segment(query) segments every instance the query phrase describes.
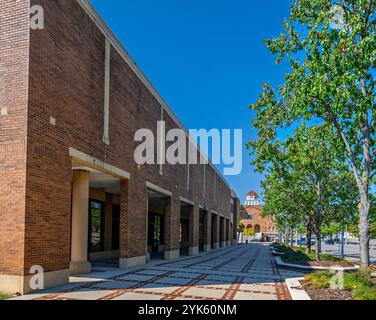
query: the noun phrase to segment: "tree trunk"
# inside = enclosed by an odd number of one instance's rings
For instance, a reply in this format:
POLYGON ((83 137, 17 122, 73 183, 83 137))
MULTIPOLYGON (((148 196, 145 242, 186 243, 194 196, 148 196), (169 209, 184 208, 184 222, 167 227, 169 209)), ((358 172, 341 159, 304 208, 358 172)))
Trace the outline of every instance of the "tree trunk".
POLYGON ((312 238, 312 231, 311 220, 309 220, 306 231, 306 242, 307 240, 306 247, 306 253, 308 256, 311 252, 312 248, 311 236, 312 238))
POLYGON ((288 246, 289 246, 289 228, 286 228, 285 235, 285 245, 288 246))
POLYGON ((318 177, 317 182, 317 204, 316 221, 315 236, 316 234, 315 251, 315 259, 316 261, 320 261, 321 241, 321 212, 322 208, 321 207, 321 177, 318 177))
POLYGON ((294 245, 294 230, 295 229, 291 228, 290 235, 291 247, 295 246, 294 245))
MULTIPOLYGON (((370 264, 369 248, 370 236, 369 225, 371 204, 369 200, 369 186, 371 174, 373 159, 371 148, 373 144, 369 122, 369 115, 367 109, 363 115, 363 122, 361 128, 362 136, 363 152, 364 158, 362 162, 361 170, 359 170, 356 161, 356 157, 347 138, 338 121, 326 106, 333 124, 337 130, 346 148, 354 175, 358 188, 360 196, 359 213, 360 217, 359 222, 360 257, 360 263, 362 268, 368 268, 370 264), (358 173, 361 171, 362 174, 358 173)), ((367 97, 366 81, 364 76, 361 80, 361 87, 363 95, 367 97)))
POLYGON ((315 250, 315 260, 319 262, 320 260, 320 245, 321 239, 321 227, 317 225, 315 235, 316 235, 315 250))
POLYGON ((365 191, 361 195, 361 201, 359 211, 360 216, 359 223, 359 229, 360 251, 360 260, 362 268, 368 268, 370 264, 370 257, 369 253, 370 237, 369 225, 370 215, 370 209, 371 205, 368 199, 368 195, 365 191))
POLYGON ((345 241, 344 243, 344 238, 345 230, 343 225, 342 224, 341 235, 341 251, 340 255, 343 260, 345 258, 344 249, 345 241))

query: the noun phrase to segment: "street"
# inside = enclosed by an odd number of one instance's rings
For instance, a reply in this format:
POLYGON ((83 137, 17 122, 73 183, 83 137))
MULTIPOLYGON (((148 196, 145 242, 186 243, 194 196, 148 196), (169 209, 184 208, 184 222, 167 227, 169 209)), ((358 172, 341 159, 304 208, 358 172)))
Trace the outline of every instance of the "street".
MULTIPOLYGON (((355 243, 352 242, 345 245, 345 256, 349 258, 359 259, 359 245, 355 243)), ((322 247, 322 251, 326 253, 332 254, 338 256, 340 255, 340 244, 328 245, 323 242, 322 247)), ((370 250, 370 256, 371 264, 376 265, 376 241, 372 241, 371 243, 370 250)))

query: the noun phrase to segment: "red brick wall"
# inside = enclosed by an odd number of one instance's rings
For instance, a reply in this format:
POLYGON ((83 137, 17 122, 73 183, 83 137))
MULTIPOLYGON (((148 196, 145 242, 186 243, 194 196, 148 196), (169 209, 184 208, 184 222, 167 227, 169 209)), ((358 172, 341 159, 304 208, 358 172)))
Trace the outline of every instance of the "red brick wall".
POLYGON ((26 160, 27 101, 28 89, 29 24, 29 8, 28 1, 1 0, 0 21, 0 108, 8 108, 8 115, 0 116, 0 274, 8 274, 21 275, 23 270, 24 246, 25 192, 26 160))
POLYGON ((249 218, 242 219, 242 223, 246 225, 252 225, 254 228, 255 224, 260 226, 260 231, 264 233, 278 233, 277 229, 277 225, 275 221, 269 216, 263 216, 263 206, 259 205, 255 205, 251 206, 245 206, 245 211, 246 209, 247 215, 252 213, 253 219, 247 219, 249 218), (270 227, 274 227, 276 231, 272 232, 270 231, 270 227))
MULTIPOLYGON (((173 192, 175 205, 181 196, 228 216, 231 210, 231 190, 218 176, 214 184, 216 172, 210 166, 206 167, 206 189, 204 194, 203 165, 190 166, 190 189, 187 191, 187 166, 163 166, 163 176, 159 175, 159 165, 149 165, 138 168, 133 159, 133 153, 135 148, 134 135, 139 128, 150 128, 156 133, 156 123, 161 117, 161 106, 115 49, 111 50, 110 108, 110 146, 105 145, 102 141, 103 131, 104 69, 105 37, 75 0, 32 0, 31 4, 42 5, 45 13, 45 30, 31 30, 30 41, 30 67, 27 142, 26 226, 25 261, 24 269, 27 273, 31 265, 40 264, 48 271, 68 268, 70 259, 71 197, 71 161, 68 154, 69 146, 131 173, 128 193, 120 200, 128 209, 128 214, 121 226, 123 234, 121 242, 126 249, 121 250, 121 257, 132 257, 146 254, 146 180, 173 192), (49 124, 50 117, 56 118, 56 126, 49 124), (214 200, 214 185, 216 189, 214 200)), ((9 122, 12 127, 18 122, 21 127, 16 140, 26 137, 26 87, 24 82, 16 88, 21 95, 19 104, 22 111, 20 117, 9 122)), ((165 111, 166 130, 177 127, 170 115, 165 111)), ((26 44, 19 48, 24 57, 17 68, 27 64, 26 44)), ((0 235, 0 245, 17 236, 15 232, 12 237, 0 235)), ((23 224, 10 222, 4 225, 20 228, 23 224)), ((22 215, 22 200, 17 203, 17 212, 22 215)), ((18 184, 25 172, 21 170, 17 178, 18 184)), ((12 136, 8 134, 3 141, 9 141, 12 136)), ((22 195, 22 184, 17 195, 22 195)), ((20 266, 20 259, 13 263, 20 266)), ((14 50, 11 40, 8 46, 14 50)), ((0 68, 8 67, 2 63, 0 68)), ((14 212, 9 219, 14 219, 14 212)))

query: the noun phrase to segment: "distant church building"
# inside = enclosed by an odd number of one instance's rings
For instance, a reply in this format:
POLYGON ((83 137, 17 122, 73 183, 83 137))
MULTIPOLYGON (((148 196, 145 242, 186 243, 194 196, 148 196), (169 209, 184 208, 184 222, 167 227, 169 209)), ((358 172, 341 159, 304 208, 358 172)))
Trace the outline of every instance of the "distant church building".
POLYGON ((277 226, 274 220, 269 216, 263 217, 263 212, 264 206, 260 204, 260 200, 259 196, 256 192, 252 191, 247 194, 245 202, 241 209, 241 223, 245 229, 242 233, 241 238, 250 240, 269 241, 274 241, 278 235, 278 231, 277 226))
POLYGON ((260 205, 259 197, 257 193, 253 191, 252 191, 248 193, 247 196, 245 203, 245 206, 251 206, 256 205, 256 206, 260 205))

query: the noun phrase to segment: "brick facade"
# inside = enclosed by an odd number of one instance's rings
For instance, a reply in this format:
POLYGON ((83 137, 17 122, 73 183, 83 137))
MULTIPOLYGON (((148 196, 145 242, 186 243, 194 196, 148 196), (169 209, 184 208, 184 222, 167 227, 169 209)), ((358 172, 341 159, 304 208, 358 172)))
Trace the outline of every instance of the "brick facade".
MULTIPOLYGON (((72 162, 68 151, 72 148, 129 173, 131 178, 121 182, 120 257, 129 258, 144 256, 147 245, 146 214, 147 193, 146 182, 150 182, 173 193, 166 214, 168 228, 166 236, 166 250, 177 250, 180 196, 195 203, 193 223, 198 223, 198 206, 220 213, 230 222, 231 215, 239 217, 231 208, 232 190, 211 165, 191 165, 188 170, 187 165, 163 166, 162 176, 159 165, 137 166, 133 158, 135 148, 134 135, 139 128, 150 128, 156 136, 156 124, 162 117, 166 122, 166 131, 180 126, 172 112, 163 108, 151 89, 147 87, 137 69, 124 59, 120 51, 111 46, 109 137, 109 145, 103 142, 104 112, 105 35, 77 0, 31 0, 31 5, 37 4, 43 7, 45 15, 45 30, 29 30, 28 25, 29 1, 4 0, 0 14, 0 34, 2 41, 0 49, 0 107, 6 107, 8 114, 0 117, 0 275, 27 275, 32 265, 40 265, 48 272, 69 269, 71 253, 72 162), (51 124, 51 118, 56 119, 56 124, 51 124)), ((194 226, 193 243, 198 245, 198 228, 194 226)))
POLYGON ((267 236, 274 239, 278 234, 278 230, 276 222, 268 215, 264 216, 263 213, 263 205, 251 205, 249 206, 244 206, 244 208, 247 213, 247 217, 242 219, 241 218, 241 223, 247 228, 253 228, 257 234, 258 229, 260 234, 261 233, 265 240, 267 236))
POLYGON ((1 1, 0 20, 0 105, 1 112, 0 121, 0 274, 7 274, 22 275, 24 268, 25 197, 26 191, 26 152, 27 130, 28 86, 29 48, 29 10, 28 1, 1 1))

